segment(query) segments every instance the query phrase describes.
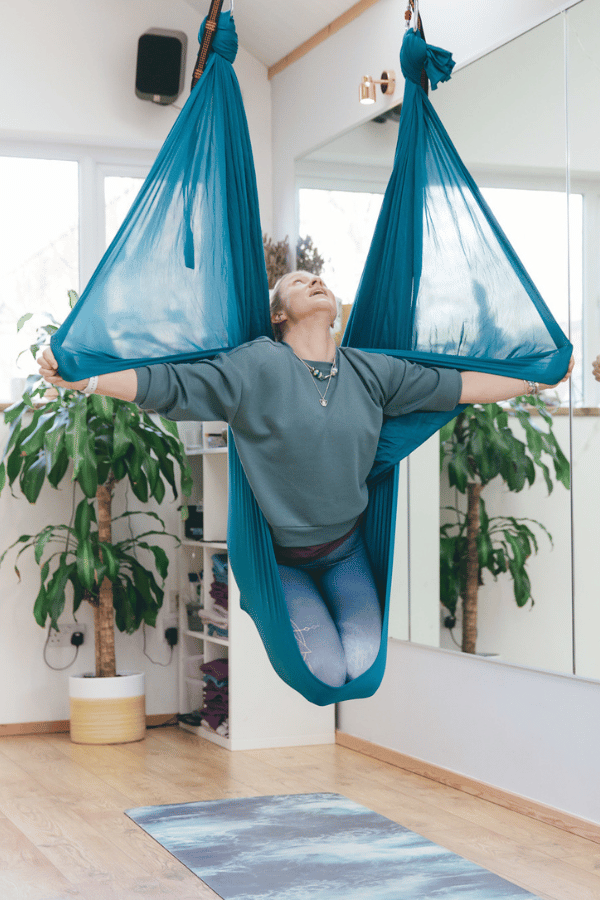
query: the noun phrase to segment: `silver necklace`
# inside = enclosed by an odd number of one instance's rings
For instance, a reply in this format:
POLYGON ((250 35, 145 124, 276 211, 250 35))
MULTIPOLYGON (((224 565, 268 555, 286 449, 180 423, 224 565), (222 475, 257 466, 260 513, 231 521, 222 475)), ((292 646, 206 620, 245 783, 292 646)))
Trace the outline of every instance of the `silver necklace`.
POLYGON ((337 347, 331 369, 328 375, 324 375, 319 369, 308 364, 305 360, 301 359, 300 360, 309 371, 312 377, 311 380, 315 387, 319 395, 320 403, 325 408, 328 404, 326 397, 331 383, 331 379, 336 376, 338 372, 337 359, 337 347), (327 385, 323 394, 317 385, 317 380, 323 381, 327 380, 327 385))

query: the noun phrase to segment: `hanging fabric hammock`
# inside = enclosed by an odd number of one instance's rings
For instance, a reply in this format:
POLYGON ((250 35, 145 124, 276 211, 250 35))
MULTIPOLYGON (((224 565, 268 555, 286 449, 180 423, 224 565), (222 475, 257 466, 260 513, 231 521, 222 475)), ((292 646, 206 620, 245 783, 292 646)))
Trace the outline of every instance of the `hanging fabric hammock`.
MULTIPOLYGON (((268 283, 265 269, 254 166, 249 134, 238 81, 232 66, 239 44, 230 11, 221 14, 206 67, 188 98, 126 218, 76 304, 51 342, 62 376, 69 380, 160 362, 184 362, 208 357, 262 335, 271 335, 268 302, 268 283)), ((206 23, 202 24, 198 38, 202 41, 206 23)))
MULTIPOLYGON (((146 364, 207 358, 259 336, 271 334, 257 194, 249 138, 238 85, 231 66, 237 42, 230 13, 222 13, 206 70, 193 90, 131 210, 76 307, 51 341, 61 374, 67 381, 146 364)), ((555 384, 567 371, 571 349, 465 169, 418 81, 424 64, 433 87, 450 76, 453 63, 448 52, 427 45, 417 32, 407 31, 400 57, 406 84, 394 168, 343 344, 429 364, 489 372, 555 384)), ((385 665, 399 461, 452 417, 455 413, 416 413, 385 421, 373 471, 364 530, 384 610, 381 646, 374 664, 358 678, 336 689, 316 679, 303 660, 289 619, 268 526, 252 493, 232 441, 230 457, 228 548, 243 608, 252 616, 276 673, 311 702, 321 705, 372 695, 382 681, 385 665)))

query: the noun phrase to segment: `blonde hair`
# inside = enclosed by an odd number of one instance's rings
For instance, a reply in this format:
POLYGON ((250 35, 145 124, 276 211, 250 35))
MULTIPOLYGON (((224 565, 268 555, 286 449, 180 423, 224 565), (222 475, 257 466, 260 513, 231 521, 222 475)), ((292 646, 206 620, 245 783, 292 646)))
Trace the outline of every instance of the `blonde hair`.
POLYGON ((270 312, 272 329, 275 341, 283 341, 285 334, 285 323, 276 323, 272 321, 274 315, 280 312, 284 311, 284 304, 285 298, 282 289, 282 282, 288 276, 295 273, 289 272, 281 276, 277 281, 270 293, 270 312))
MULTIPOLYGON (((270 293, 270 312, 272 329, 275 341, 284 341, 286 329, 285 322, 277 323, 273 322, 273 316, 280 312, 285 311, 285 304, 286 296, 282 289, 283 280, 289 276, 294 275, 300 272, 311 275, 302 270, 294 270, 294 271, 286 273, 279 278, 270 293)), ((341 309, 341 304, 338 298, 336 298, 337 315, 339 316, 341 309)))

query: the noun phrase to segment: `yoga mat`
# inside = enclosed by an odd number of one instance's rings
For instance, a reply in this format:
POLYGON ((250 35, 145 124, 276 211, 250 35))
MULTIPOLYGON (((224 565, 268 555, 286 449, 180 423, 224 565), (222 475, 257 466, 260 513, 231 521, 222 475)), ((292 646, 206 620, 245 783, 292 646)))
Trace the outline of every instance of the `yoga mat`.
POLYGON ((336 793, 285 795, 154 806, 128 810, 126 814, 186 866, 224 900, 524 900, 541 900, 527 891, 433 843, 390 820, 336 793))

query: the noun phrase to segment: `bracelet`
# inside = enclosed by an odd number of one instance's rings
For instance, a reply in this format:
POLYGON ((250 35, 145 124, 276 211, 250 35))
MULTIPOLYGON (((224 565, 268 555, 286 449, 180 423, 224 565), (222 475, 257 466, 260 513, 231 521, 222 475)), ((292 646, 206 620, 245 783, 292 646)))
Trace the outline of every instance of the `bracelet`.
POLYGON ((98 383, 98 375, 93 375, 95 376, 90 377, 86 386, 81 392, 85 396, 87 397, 94 393, 97 387, 98 383))
POLYGON ((526 395, 531 396, 537 396, 539 393, 539 383, 530 381, 523 379, 524 383, 526 387, 526 395))

